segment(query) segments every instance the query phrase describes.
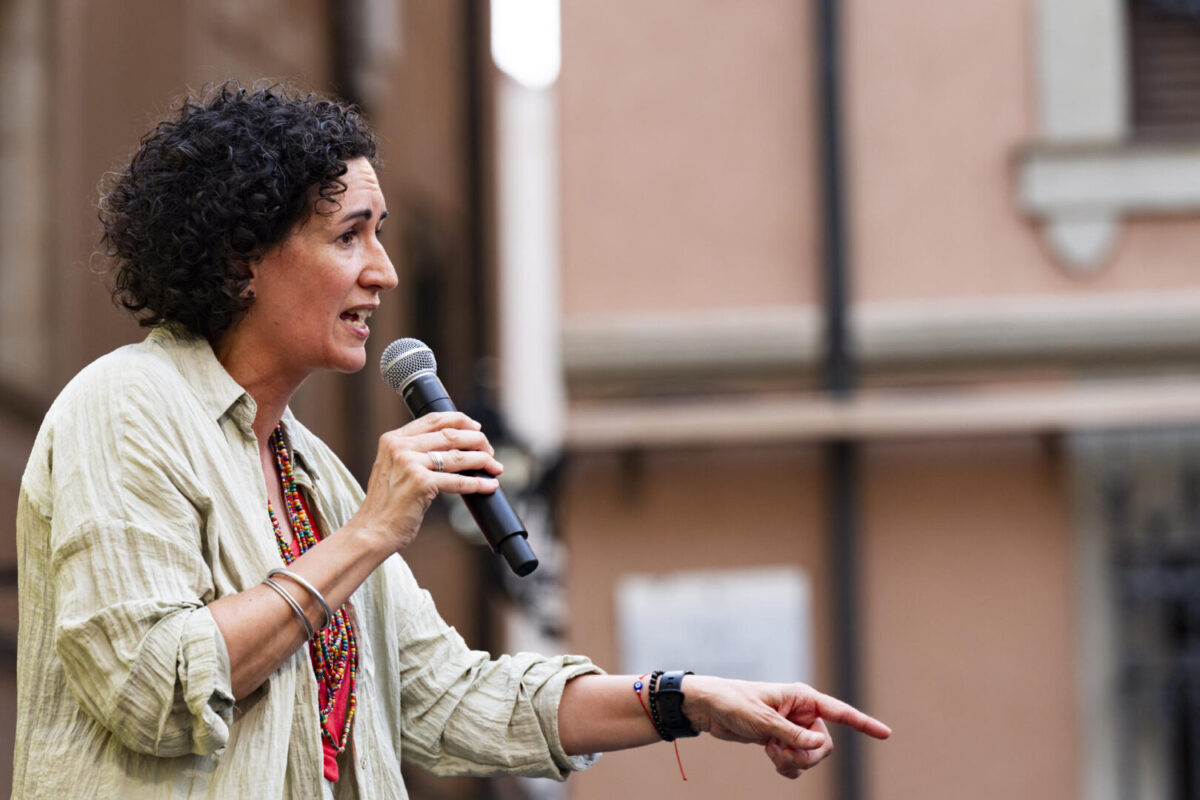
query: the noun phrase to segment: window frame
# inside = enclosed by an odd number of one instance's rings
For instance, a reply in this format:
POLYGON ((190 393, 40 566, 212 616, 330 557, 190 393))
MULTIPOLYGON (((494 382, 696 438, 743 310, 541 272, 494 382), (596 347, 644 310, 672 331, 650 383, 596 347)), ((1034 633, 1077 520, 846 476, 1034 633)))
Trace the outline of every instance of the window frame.
POLYGON ((1125 219, 1142 215, 1174 215, 1199 213, 1200 142, 1134 142, 1131 113, 1127 0, 1038 0, 1035 11, 1036 73, 1039 130, 1037 139, 1018 154, 1017 199, 1023 210, 1041 223, 1049 247, 1071 272, 1081 276, 1095 272, 1112 252, 1125 219))

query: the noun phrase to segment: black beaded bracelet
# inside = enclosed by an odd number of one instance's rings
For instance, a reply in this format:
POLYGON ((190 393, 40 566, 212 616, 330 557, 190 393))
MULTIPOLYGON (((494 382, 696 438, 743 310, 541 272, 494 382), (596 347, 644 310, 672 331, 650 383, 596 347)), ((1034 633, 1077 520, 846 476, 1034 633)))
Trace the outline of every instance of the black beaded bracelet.
POLYGON ((649 706, 651 713, 652 721, 657 731, 661 738, 667 741, 671 740, 668 736, 667 732, 663 724, 658 705, 658 684, 661 677, 664 673, 662 670, 656 670, 651 675, 648 686, 649 692, 649 706))

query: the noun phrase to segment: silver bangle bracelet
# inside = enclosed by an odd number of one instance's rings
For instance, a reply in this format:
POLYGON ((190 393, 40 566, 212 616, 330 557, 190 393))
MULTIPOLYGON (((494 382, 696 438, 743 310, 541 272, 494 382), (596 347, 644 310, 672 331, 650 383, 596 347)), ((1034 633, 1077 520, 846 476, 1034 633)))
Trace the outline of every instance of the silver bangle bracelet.
POLYGON ((277 592, 288 604, 302 623, 306 633, 306 641, 312 638, 314 634, 314 630, 303 610, 294 598, 282 587, 268 577, 263 582, 277 592))
POLYGON ((268 571, 268 579, 277 575, 282 575, 292 580, 310 593, 316 600, 319 604, 325 615, 325 620, 323 624, 318 627, 323 628, 329 625, 332 621, 332 610, 320 592, 308 581, 299 575, 285 568, 277 567, 268 571))

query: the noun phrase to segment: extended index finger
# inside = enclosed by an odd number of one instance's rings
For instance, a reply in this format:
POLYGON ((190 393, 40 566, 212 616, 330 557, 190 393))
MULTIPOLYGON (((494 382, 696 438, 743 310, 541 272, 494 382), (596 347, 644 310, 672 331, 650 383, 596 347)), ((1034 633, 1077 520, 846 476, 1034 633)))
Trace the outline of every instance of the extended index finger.
POLYGON ((879 739, 887 739, 891 734, 891 729, 879 720, 864 713, 852 706, 834 697, 818 693, 817 698, 818 716, 826 720, 833 721, 879 739))

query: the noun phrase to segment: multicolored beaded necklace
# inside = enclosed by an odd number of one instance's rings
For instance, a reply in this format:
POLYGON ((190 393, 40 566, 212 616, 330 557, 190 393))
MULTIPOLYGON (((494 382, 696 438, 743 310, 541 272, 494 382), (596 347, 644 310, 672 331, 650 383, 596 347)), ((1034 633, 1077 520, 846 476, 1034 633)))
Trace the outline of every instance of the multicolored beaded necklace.
MULTIPOLYGON (((314 672, 325 693, 325 698, 319 709, 322 735, 341 755, 347 744, 356 706, 356 683, 357 651, 355 635, 343 605, 338 608, 327 626, 314 635, 309 648, 314 672), (344 725, 339 738, 329 730, 328 720, 344 680, 349 680, 349 694, 344 725)), ((294 476, 291 458, 285 443, 281 427, 277 426, 270 438, 282 484, 283 494, 292 528, 302 554, 318 543, 303 503, 294 476)), ((296 557, 269 501, 268 510, 281 556, 286 564, 290 565, 296 557)))

